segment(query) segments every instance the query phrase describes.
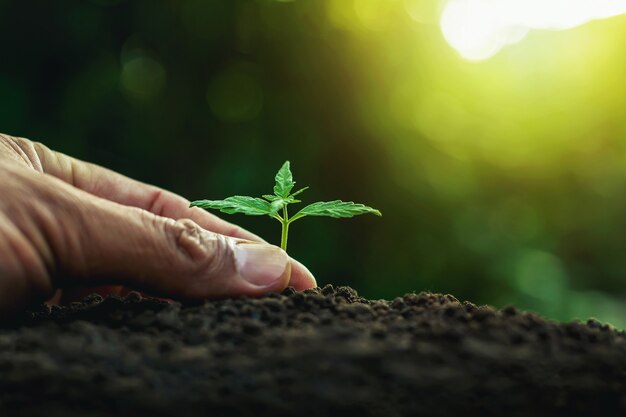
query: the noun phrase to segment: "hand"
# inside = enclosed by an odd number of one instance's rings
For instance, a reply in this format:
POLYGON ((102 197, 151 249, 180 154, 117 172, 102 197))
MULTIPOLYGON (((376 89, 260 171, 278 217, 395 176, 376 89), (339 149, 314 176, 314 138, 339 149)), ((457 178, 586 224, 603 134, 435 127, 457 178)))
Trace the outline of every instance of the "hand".
POLYGON ((31 303, 49 300, 59 288, 67 292, 102 285, 117 285, 116 292, 125 287, 167 297, 197 299, 243 295, 257 296, 270 291, 279 291, 290 285, 300 290, 316 286, 315 279, 303 265, 287 256, 280 248, 267 244, 253 234, 200 209, 190 208, 187 200, 170 192, 131 179, 96 165, 77 160, 26 139, 0 135, 0 311, 14 311, 31 303))

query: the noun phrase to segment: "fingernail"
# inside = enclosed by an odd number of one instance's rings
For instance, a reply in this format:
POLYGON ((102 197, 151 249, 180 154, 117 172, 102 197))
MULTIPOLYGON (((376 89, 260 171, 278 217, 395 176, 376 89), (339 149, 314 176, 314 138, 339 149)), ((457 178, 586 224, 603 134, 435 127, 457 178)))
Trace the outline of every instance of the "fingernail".
POLYGON ((287 267, 289 259, 286 253, 278 247, 266 244, 250 243, 240 243, 235 246, 235 256, 236 266, 240 276, 250 283, 259 286, 269 286, 281 278, 287 267))

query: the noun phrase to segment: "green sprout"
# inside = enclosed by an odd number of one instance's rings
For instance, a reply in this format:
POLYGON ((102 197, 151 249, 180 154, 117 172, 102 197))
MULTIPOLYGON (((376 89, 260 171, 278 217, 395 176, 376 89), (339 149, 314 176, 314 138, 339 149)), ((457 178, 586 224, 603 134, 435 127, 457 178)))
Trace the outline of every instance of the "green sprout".
POLYGON ((286 250, 290 224, 306 216, 314 216, 338 218, 350 218, 357 215, 371 213, 381 217, 381 212, 373 208, 357 203, 338 200, 313 203, 303 208, 290 218, 287 207, 288 205, 302 202, 295 198, 309 187, 306 187, 292 193, 295 184, 291 170, 289 161, 286 161, 275 176, 274 195, 264 195, 260 198, 245 196, 234 196, 221 200, 199 200, 191 203, 191 207, 199 207, 205 209, 215 209, 228 214, 239 213, 252 216, 267 215, 279 221, 282 225, 281 242, 281 249, 286 250))

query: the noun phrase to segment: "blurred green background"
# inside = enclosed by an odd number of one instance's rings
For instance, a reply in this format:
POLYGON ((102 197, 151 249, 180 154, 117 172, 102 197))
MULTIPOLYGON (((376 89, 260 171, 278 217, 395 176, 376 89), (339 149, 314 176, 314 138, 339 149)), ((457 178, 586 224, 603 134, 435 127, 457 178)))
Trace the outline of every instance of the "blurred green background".
MULTIPOLYGON (((468 62, 447 43, 438 24, 444 0, 339 0, 21 1, 0 0, 1 53, 0 80, 0 131, 39 140, 60 151, 116 169, 124 174, 171 189, 190 199, 226 197, 233 194, 258 195, 271 191, 274 172, 289 158, 299 186, 312 186, 302 197, 307 201, 342 199, 366 203, 382 210, 384 217, 365 216, 349 220, 310 218, 292 225, 289 253, 307 264, 322 284, 350 285, 369 298, 391 298, 410 291, 450 292, 460 299, 496 305, 514 304, 559 320, 594 317, 626 329, 626 54, 626 15, 598 21, 564 31, 537 31, 485 61, 468 62)), ((229 217, 271 241, 279 243, 279 224, 267 218, 229 217)))

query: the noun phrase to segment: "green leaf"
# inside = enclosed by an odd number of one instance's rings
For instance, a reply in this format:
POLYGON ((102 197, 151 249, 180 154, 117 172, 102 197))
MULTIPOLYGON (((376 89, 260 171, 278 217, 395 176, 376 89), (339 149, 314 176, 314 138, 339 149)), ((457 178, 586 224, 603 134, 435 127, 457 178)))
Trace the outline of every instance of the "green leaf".
POLYGON ((219 210, 224 213, 230 214, 239 213, 247 215, 273 215, 274 213, 270 203, 260 198, 257 198, 245 196, 233 196, 222 200, 200 200, 192 202, 190 206, 193 207, 199 207, 205 209, 214 209, 219 210))
POLYGON ((286 199, 289 195, 295 184, 290 168, 290 162, 286 161, 282 166, 276 175, 275 180, 274 193, 279 197, 286 199))
POLYGON ((337 218, 349 218, 358 215, 371 213, 379 216, 383 215, 379 211, 371 207, 366 206, 362 204, 351 202, 344 202, 340 200, 334 200, 336 201, 322 202, 316 202, 305 207, 292 217, 292 221, 305 216, 321 216, 337 218))
POLYGON ((281 198, 275 195, 271 195, 267 194, 265 195, 262 196, 262 197, 271 202, 276 200, 281 198))

